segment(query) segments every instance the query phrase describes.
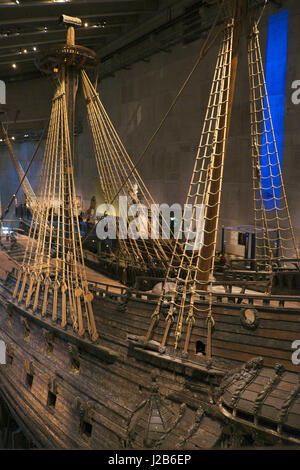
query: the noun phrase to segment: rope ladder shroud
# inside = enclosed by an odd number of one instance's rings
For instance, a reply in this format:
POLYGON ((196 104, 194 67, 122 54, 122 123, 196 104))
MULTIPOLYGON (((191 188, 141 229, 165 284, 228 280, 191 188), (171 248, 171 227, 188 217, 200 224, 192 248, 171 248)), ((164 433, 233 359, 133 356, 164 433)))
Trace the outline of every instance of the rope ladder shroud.
MULTIPOLYGON (((158 304, 152 316, 152 320, 145 338, 145 342, 149 341, 155 327, 159 322, 161 314, 164 311, 166 323, 160 349, 165 348, 170 331, 174 328, 174 350, 178 349, 184 327, 186 323, 185 341, 183 347, 183 354, 187 355, 192 328, 197 318, 207 318, 207 333, 206 358, 211 359, 211 335, 214 322, 212 314, 212 283, 224 163, 236 73, 238 46, 237 17, 233 16, 224 29, 224 35, 219 52, 204 124, 187 197, 186 204, 192 204, 193 210, 192 227, 196 225, 195 215, 197 204, 203 208, 203 225, 196 233, 196 241, 202 240, 200 249, 192 252, 187 250, 190 231, 183 243, 178 237, 174 250, 174 254, 179 247, 182 255, 176 278, 170 274, 177 268, 171 262, 158 304), (199 304, 200 298, 205 300, 207 307, 199 304)), ((267 256, 270 261, 275 257, 275 250, 279 252, 282 259, 288 259, 294 254, 298 258, 295 237, 288 206, 278 154, 269 103, 259 42, 258 23, 254 19, 248 45, 248 54, 250 93, 251 138, 253 178, 255 227, 258 240, 258 250, 263 258, 267 256), (264 201, 262 189, 272 189, 271 200, 264 201), (271 183, 269 188, 263 181, 261 174, 263 167, 267 169, 266 180, 271 183)), ((181 232, 184 226, 181 222, 181 232)))
POLYGON ((12 297, 17 303, 25 302, 26 307, 32 306, 33 311, 39 310, 42 316, 49 315, 50 311, 53 321, 60 321, 62 328, 70 324, 77 333, 82 337, 87 330, 93 342, 98 338, 94 317, 92 305, 93 294, 89 291, 84 260, 77 209, 72 156, 71 152, 65 86, 65 67, 62 67, 56 92, 53 101, 41 173, 36 207, 34 209, 27 243, 22 264, 18 272, 16 285, 12 297))
POLYGON ((298 259, 298 253, 294 231, 289 210, 277 147, 268 96, 260 45, 258 22, 254 19, 248 45, 248 61, 250 92, 251 145, 252 155, 252 174, 254 202, 254 219, 256 242, 256 259, 267 258, 271 261, 269 267, 271 271, 273 266, 272 259, 277 258, 288 259, 294 256, 298 259))
MULTIPOLYGON (((162 292, 152 318, 145 341, 150 340, 154 327, 159 321, 162 310, 166 312, 165 320, 166 324, 160 348, 165 348, 168 336, 173 328, 175 337, 174 346, 175 351, 179 348, 185 323, 187 328, 183 348, 183 354, 187 355, 192 328, 195 323, 195 317, 206 318, 208 326, 208 335, 210 339, 211 326, 214 321, 212 317, 212 275, 214 267, 214 257, 217 233, 217 223, 219 212, 225 152, 230 111, 230 100, 232 73, 232 59, 234 35, 234 20, 230 19, 224 29, 216 64, 206 113, 193 171, 186 200, 186 206, 191 204, 192 210, 191 223, 189 227, 184 227, 184 216, 183 218, 162 292), (199 297, 198 289, 208 290, 208 306, 196 304, 199 297), (176 253, 182 253, 179 268, 175 266, 174 261, 176 253), (171 276, 174 270, 178 270, 176 277, 171 276), (214 188, 217 181, 217 190, 214 188)), ((211 350, 208 338, 207 348, 208 358, 211 350)), ((207 295, 206 291, 201 295, 207 295)))
MULTIPOLYGON (((168 109, 161 120, 159 125, 148 141, 134 165, 107 114, 96 89, 92 84, 84 70, 81 72, 82 84, 87 110, 88 120, 93 142, 100 184, 106 203, 113 204, 118 195, 127 196, 129 204, 142 202, 147 207, 148 215, 148 222, 142 224, 145 232, 153 227, 158 233, 158 237, 153 239, 143 239, 138 240, 124 239, 118 231, 117 236, 119 241, 121 256, 128 266, 138 267, 143 270, 160 267, 166 272, 173 250, 173 246, 169 239, 174 235, 169 229, 169 221, 165 219, 161 211, 157 207, 158 225, 156 221, 153 226, 149 211, 155 203, 140 175, 137 168, 174 107, 201 61, 220 35, 220 28, 215 31, 223 9, 220 6, 212 26, 202 46, 198 57, 168 109)), ((181 257, 177 256, 178 265, 181 257)))
MULTIPOLYGON (((166 266, 166 278, 145 339, 149 340, 163 313, 165 318, 161 348, 165 348, 170 332, 174 331, 174 350, 182 348, 183 354, 187 355, 193 326, 198 318, 205 318, 207 322, 206 358, 211 359, 211 337, 214 321, 212 313, 213 291, 213 275, 224 165, 235 83, 241 16, 231 10, 224 27, 204 122, 185 205, 192 208, 191 224, 186 228, 183 215, 178 236, 173 246, 158 239, 124 239, 119 236, 120 250, 127 263, 144 269, 148 266, 166 266), (205 299, 205 305, 199 302, 200 297, 205 299), (185 340, 182 344, 185 329, 185 340)), ((63 327, 69 322, 80 336, 87 330, 94 341, 98 338, 85 270, 78 218, 75 202, 75 190, 66 101, 64 69, 62 69, 59 85, 54 97, 40 181, 40 196, 37 201, 30 229, 30 235, 13 295, 17 302, 25 302, 26 308, 33 303, 33 311, 40 309, 43 317, 51 307, 53 320, 60 320, 63 327)), ((248 59, 250 94, 251 139, 255 229, 257 240, 257 257, 267 257, 271 260, 279 255, 282 259, 291 257, 291 252, 298 254, 282 176, 271 115, 259 42, 258 21, 253 20, 248 43, 248 59), (270 191, 272 196, 267 200, 264 196, 264 191, 270 191)), ((149 231, 149 211, 154 202, 127 152, 86 72, 81 70, 81 80, 93 142, 100 183, 106 202, 111 203, 117 194, 127 196, 130 202, 146 204, 148 212, 148 219, 144 230, 149 231)), ((233 2, 236 6, 242 3, 233 2)))
MULTIPOLYGON (((145 269, 149 266, 155 267, 162 266, 166 269, 172 248, 166 229, 161 220, 158 223, 161 236, 157 238, 149 238, 151 223, 150 217, 151 211, 151 206, 155 204, 153 199, 125 148, 110 119, 101 101, 86 72, 82 70, 81 75, 83 92, 85 98, 89 125, 93 142, 95 155, 101 188, 104 195, 105 203, 112 204, 115 194, 127 197, 128 205, 135 204, 144 204, 147 209, 147 217, 139 231, 145 232, 145 238, 141 237, 137 239, 129 236, 125 238, 117 232, 121 252, 124 259, 130 265, 145 269)), ((129 215, 128 222, 132 220, 129 215)), ((126 233, 128 227, 124 227, 126 233)))

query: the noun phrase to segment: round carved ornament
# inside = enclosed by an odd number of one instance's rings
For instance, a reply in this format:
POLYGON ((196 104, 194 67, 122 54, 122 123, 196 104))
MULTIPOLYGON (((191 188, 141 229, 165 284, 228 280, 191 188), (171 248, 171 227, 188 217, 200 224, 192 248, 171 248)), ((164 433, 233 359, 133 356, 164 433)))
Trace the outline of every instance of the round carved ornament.
POLYGON ((259 325, 259 318, 258 313, 256 309, 247 307, 248 308, 242 308, 240 314, 240 320, 243 327, 250 330, 256 330, 259 325))

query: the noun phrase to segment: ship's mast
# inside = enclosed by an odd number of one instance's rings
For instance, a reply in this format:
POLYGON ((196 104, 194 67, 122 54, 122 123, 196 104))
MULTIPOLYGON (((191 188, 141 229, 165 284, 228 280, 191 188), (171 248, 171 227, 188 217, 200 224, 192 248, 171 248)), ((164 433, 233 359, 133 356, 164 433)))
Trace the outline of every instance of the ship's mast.
MULTIPOLYGON (((64 232, 64 239, 65 243, 64 250, 63 259, 70 259, 72 251, 72 242, 74 218, 74 211, 75 207, 70 205, 70 201, 75 201, 76 197, 76 194, 69 194, 70 190, 72 191, 73 187, 69 185, 69 175, 73 172, 74 158, 74 139, 75 117, 75 106, 78 78, 78 70, 72 65, 72 61, 66 61, 62 66, 60 71, 61 75, 60 79, 64 81, 65 86, 64 86, 66 97, 66 105, 69 135, 69 141, 71 157, 70 159, 64 159, 63 186, 62 229, 64 232)), ((66 47, 71 49, 75 47, 75 29, 73 25, 67 27, 66 43, 66 47)))
MULTIPOLYGON (((233 101, 234 97, 239 56, 238 52, 243 20, 245 16, 247 6, 245 0, 232 0, 230 8, 233 8, 233 19, 234 23, 233 42, 231 68, 229 87, 229 99, 226 117, 226 111, 227 103, 225 102, 221 105, 220 120, 216 137, 216 147, 214 164, 212 170, 211 184, 209 194, 204 232, 203 246, 201 249, 201 254, 199 262, 198 281, 207 282, 212 268, 213 259, 215 247, 215 237, 217 229, 218 219, 218 211, 220 202, 219 197, 221 191, 222 179, 221 175, 222 169, 222 147, 225 146, 225 156, 226 156, 233 101), (225 120, 228 124, 226 125, 225 120)), ((207 287, 207 283, 203 288, 207 287)))
MULTIPOLYGON (((65 67, 65 82, 66 96, 68 117, 70 137, 70 145, 71 149, 72 159, 74 162, 74 142, 75 120, 75 104, 78 85, 78 71, 71 65, 65 67)), ((69 26, 67 30, 67 34, 66 45, 71 47, 75 46, 75 30, 74 26, 69 26)))
MULTIPOLYGON (((174 284, 170 295, 167 291, 167 281, 165 283, 144 342, 150 339, 154 327, 158 322, 163 309, 167 307, 165 332, 161 345, 162 352, 167 342, 167 338, 174 324, 175 332, 174 350, 179 349, 182 338, 183 329, 187 326, 183 351, 183 355, 187 355, 193 326, 195 322, 195 316, 206 317, 208 330, 206 350, 207 358, 211 358, 211 329, 213 324, 212 311, 212 284, 210 280, 210 275, 213 271, 217 234, 225 154, 226 154, 229 130, 235 87, 238 62, 238 53, 242 24, 246 11, 247 2, 243 0, 219 1, 220 10, 224 12, 224 22, 214 75, 211 87, 208 104, 194 166, 186 200, 186 207, 193 206, 190 227, 185 236, 187 241, 196 233, 195 243, 182 243, 182 255, 179 268, 172 260, 165 280, 174 284), (197 291, 206 290, 210 285, 208 305, 196 304, 197 291), (198 227, 199 219, 204 221, 204 227, 198 227), (176 272, 176 277, 173 276, 172 269, 176 272), (197 231, 192 233, 194 226, 197 231)), ((174 248, 174 253, 178 251, 181 245, 179 237, 174 248)), ((180 225, 182 232, 184 219, 180 225)))
POLYGON ((22 184, 22 188, 27 202, 30 208, 34 207, 36 200, 36 196, 28 179, 15 153, 10 140, 6 128, 1 120, 1 127, 2 131, 12 162, 14 166, 19 179, 22 184))
POLYGON ((56 45, 41 54, 38 63, 39 68, 44 71, 57 74, 57 88, 52 101, 51 113, 41 172, 39 201, 33 213, 31 226, 22 264, 19 270, 13 297, 18 304, 25 302, 25 309, 32 305, 33 311, 40 310, 43 317, 52 313, 52 321, 59 321, 64 328, 71 324, 80 337, 88 332, 92 341, 96 341, 98 337, 92 306, 93 295, 89 290, 80 235, 80 228, 76 205, 76 195, 73 166, 74 158, 74 119, 78 72, 84 67, 95 67, 97 60, 96 54, 91 50, 75 44, 74 24, 80 26, 82 20, 62 15, 62 22, 67 25, 67 43, 63 45, 56 45))

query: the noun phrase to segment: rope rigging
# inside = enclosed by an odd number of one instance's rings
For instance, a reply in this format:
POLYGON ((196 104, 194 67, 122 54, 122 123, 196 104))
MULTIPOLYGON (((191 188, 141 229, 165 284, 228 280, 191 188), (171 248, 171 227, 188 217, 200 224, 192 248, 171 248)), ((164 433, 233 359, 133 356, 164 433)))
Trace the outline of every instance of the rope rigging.
POLYGON ((206 317, 210 326, 213 322, 212 313, 212 278, 217 232, 217 223, 219 212, 224 160, 228 126, 230 89, 232 69, 232 57, 234 34, 234 21, 232 17, 224 29, 220 46, 205 118, 185 205, 192 205, 192 215, 191 222, 183 238, 184 226, 184 216, 181 222, 181 227, 175 246, 163 289, 146 336, 146 341, 150 338, 153 328, 158 321, 162 310, 168 311, 165 318, 166 325, 161 347, 165 346, 171 327, 175 328, 175 337, 174 350, 178 348, 183 332, 184 322, 187 326, 186 338, 183 349, 185 355, 187 352, 192 328, 195 322, 195 314, 206 317), (209 306, 201 306, 195 303, 198 289, 205 289, 209 286, 209 306), (172 277, 172 272, 177 269, 174 263, 175 255, 180 251, 183 253, 176 277, 172 277), (171 282, 172 287, 169 293, 168 288, 171 282), (195 245, 191 247, 191 239, 195 245), (211 250, 209 255, 205 249, 211 250), (215 191, 215 182, 218 187, 215 191), (207 259, 210 263, 207 267, 207 259))
POLYGON ((26 307, 32 306, 33 311, 40 310, 43 317, 51 311, 53 321, 60 321, 62 328, 70 324, 81 337, 87 331, 94 342, 98 337, 93 313, 92 304, 93 295, 89 292, 85 268, 76 203, 76 198, 67 111, 65 87, 65 68, 62 67, 58 86, 53 101, 45 150, 43 160, 36 207, 34 208, 28 241, 25 251, 23 261, 18 273, 16 285, 13 294, 15 301, 19 303, 24 301, 26 307))
MULTIPOLYGON (((192 219, 189 229, 184 231, 184 218, 182 219, 180 233, 176 242, 164 285, 145 338, 145 343, 151 338, 154 328, 164 320, 164 333, 161 342, 161 350, 163 350, 172 329, 174 330, 174 351, 178 350, 185 330, 185 339, 182 349, 185 356, 188 352, 192 329, 198 319, 205 318, 207 322, 206 349, 206 358, 211 359, 213 316, 212 308, 213 296, 213 274, 222 185, 224 162, 228 137, 238 58, 238 40, 244 11, 242 2, 224 2, 228 19, 225 24, 212 83, 207 110, 187 196, 186 203, 192 205, 192 219), (179 268, 174 265, 174 259, 179 250, 182 254, 179 268), (196 249, 191 249, 192 234, 194 239, 196 249)), ((267 255, 269 259, 275 258, 275 250, 279 250, 281 258, 291 258, 291 251, 298 259, 298 254, 281 171, 265 81, 259 42, 258 22, 253 20, 248 46, 252 156, 255 224, 258 246, 261 256, 267 255), (266 201, 263 197, 263 189, 272 190, 270 199, 266 201)))
MULTIPOLYGON (((161 238, 124 238, 117 233, 123 258, 128 266, 136 266, 141 269, 164 266, 167 274, 144 341, 149 340, 155 327, 163 316, 164 324, 161 348, 165 347, 172 329, 174 333, 174 349, 187 354, 193 328, 199 318, 207 320, 206 358, 211 359, 213 316, 213 278, 222 188, 224 164, 227 146, 236 76, 240 30, 243 17, 243 1, 230 2, 221 2, 218 17, 223 8, 225 18, 206 112, 178 235, 173 246, 168 238, 164 240, 164 221, 160 219, 159 225, 161 238)), ((69 324, 81 337, 87 331, 94 342, 98 337, 92 307, 92 295, 88 287, 77 211, 66 90, 66 66, 62 66, 58 79, 58 85, 53 101, 46 145, 43 160, 38 195, 35 203, 28 241, 13 294, 15 301, 40 312, 42 316, 51 314, 53 321, 60 321, 62 328, 69 324)), ((248 58, 250 94, 251 138, 255 228, 257 243, 257 256, 268 257, 272 260, 279 256, 289 258, 292 251, 297 255, 297 249, 282 176, 268 98, 259 41, 258 21, 253 19, 248 44, 248 58), (264 191, 271 191, 270 199, 264 197, 264 191)), ((144 204, 148 211, 140 229, 148 235, 150 225, 150 213, 154 201, 136 168, 152 140, 135 165, 127 152, 86 72, 82 69, 80 74, 101 188, 107 205, 113 203, 117 195, 128 197, 129 203, 144 204)), ((209 49, 207 40, 200 57, 209 49)))
MULTIPOLYGON (((219 8, 218 13, 202 47, 199 55, 195 63, 158 127, 148 142, 135 165, 132 162, 113 126, 100 100, 95 88, 91 83, 85 71, 81 71, 83 91, 86 99, 89 122, 93 139, 95 153, 101 188, 104 194, 106 202, 112 204, 118 195, 125 195, 129 197, 129 201, 146 203, 148 210, 154 201, 136 169, 182 93, 201 60, 212 46, 219 35, 219 30, 213 39, 211 39, 216 26, 220 18, 221 8, 219 8), (138 199, 138 195, 143 199, 138 199)), ((118 237, 121 250, 121 257, 129 265, 144 269, 162 267, 165 271, 173 249, 170 243, 168 234, 163 231, 169 225, 160 216, 159 229, 161 235, 160 239, 148 240, 140 239, 136 240, 128 239, 123 240, 118 237)), ((149 229, 150 220, 144 228, 145 232, 149 229)), ((83 244, 88 235, 83 238, 83 244)), ((115 256, 115 252, 110 254, 115 256)))
POLYGON ((151 223, 150 219, 151 207, 155 203, 144 183, 139 173, 134 167, 133 163, 114 127, 111 122, 98 94, 89 79, 84 69, 81 73, 82 85, 87 108, 88 119, 93 140, 94 150, 101 187, 107 204, 110 204, 116 191, 119 191, 120 195, 128 197, 129 207, 131 203, 139 204, 140 202, 146 206, 148 213, 143 227, 140 227, 140 233, 144 232, 146 237, 137 239, 130 237, 122 238, 118 232, 118 238, 121 250, 125 260, 131 265, 138 266, 145 269, 149 264, 154 267, 162 264, 166 265, 168 261, 171 248, 170 242, 161 223, 159 228, 162 235, 160 239, 148 238, 151 223), (130 173, 132 178, 128 178, 122 187, 123 178, 130 173))
MULTIPOLYGON (((110 193, 111 197, 107 199, 109 204, 113 204, 119 194, 123 193, 123 189, 128 187, 129 181, 134 177, 138 167, 145 156, 148 150, 164 124, 171 111, 172 111, 187 85, 190 81, 192 76, 202 60, 214 44, 220 33, 220 29, 218 29, 213 38, 213 34, 220 19, 222 10, 221 6, 220 6, 214 21, 201 48, 200 54, 199 55, 191 70, 184 81, 160 123, 148 141, 140 155, 138 157, 136 163, 128 168, 128 172, 123 175, 118 179, 122 182, 113 194, 110 187, 110 193)), ((104 187, 104 183, 100 165, 98 165, 98 169, 101 189, 105 193, 109 192, 104 187)), ((98 96, 96 89, 97 85, 97 79, 96 84, 91 91, 90 97, 88 99, 87 107, 89 109, 91 97, 95 97, 98 96)), ((95 135, 95 131, 92 126, 95 126, 95 120, 90 119, 89 123, 93 137, 95 135)), ((94 229, 92 228, 83 241, 87 238, 88 234, 94 229)), ((88 77, 83 77, 84 82, 88 77)), ((109 197, 107 193, 105 197, 109 197)), ((95 154, 98 150, 96 148, 95 154)), ((96 147, 95 142, 94 145, 96 147)))
POLYGON ((256 258, 268 258, 271 262, 275 258, 290 258, 294 256, 298 259, 298 253, 294 231, 291 220, 281 168, 271 114, 261 53, 258 25, 259 21, 254 20, 248 44, 248 60, 250 91, 251 144, 252 156, 252 168, 254 203, 254 215, 256 242, 256 258))

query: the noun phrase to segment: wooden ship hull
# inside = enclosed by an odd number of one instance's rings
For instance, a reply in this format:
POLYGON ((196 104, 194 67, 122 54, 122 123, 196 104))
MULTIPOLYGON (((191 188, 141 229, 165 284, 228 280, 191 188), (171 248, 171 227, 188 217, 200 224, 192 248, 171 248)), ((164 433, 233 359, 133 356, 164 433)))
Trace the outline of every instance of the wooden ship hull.
POLYGON ((197 320, 192 332, 188 358, 173 350, 174 339, 171 332, 164 351, 158 350, 163 334, 165 321, 161 319, 152 339, 145 344, 144 340, 157 297, 145 292, 128 292, 126 288, 102 284, 93 284, 95 318, 100 335, 99 344, 93 344, 73 333, 71 324, 62 330, 58 323, 42 318, 23 305, 7 300, 15 282, 12 272, 1 285, 1 306, 0 315, 1 335, 7 346, 7 365, 0 368, 0 390, 15 412, 19 423, 30 440, 38 447, 51 448, 123 449, 127 448, 198 449, 225 447, 239 447, 245 445, 300 444, 300 404, 298 367, 291 363, 291 342, 299 337, 299 299, 271 296, 261 299, 260 295, 218 294, 214 298, 216 324, 212 337, 213 360, 207 360, 198 345, 206 343, 206 331, 205 318, 197 320), (253 330, 241 322, 241 312, 248 308, 256 310, 258 324, 253 330), (154 395, 159 403, 151 414, 148 404, 154 395), (153 372, 158 374, 153 380, 153 372))
MULTIPOLYGON (((66 449, 201 449, 288 445, 300 444, 300 406, 299 367, 292 362, 292 343, 299 338, 300 296, 285 295, 285 289, 277 296, 268 289, 255 289, 257 279, 231 277, 212 282, 215 255, 223 170, 235 82, 240 29, 245 12, 245 1, 235 0, 226 4, 226 17, 207 112, 186 202, 194 208, 201 202, 205 208, 204 229, 196 232, 197 241, 203 235, 201 247, 189 253, 188 245, 177 238, 170 260, 157 240, 152 244, 153 254, 145 242, 142 248, 151 259, 162 256, 168 267, 160 294, 151 291, 153 279, 139 290, 106 280, 100 282, 86 275, 79 222, 74 203, 76 193, 73 170, 74 103, 76 91, 74 68, 78 67, 90 118, 100 179, 107 201, 113 200, 123 187, 138 201, 132 176, 150 205, 152 200, 110 121, 97 93, 82 67, 95 64, 95 56, 91 51, 75 45, 73 26, 67 29, 67 46, 57 46, 40 60, 43 71, 61 67, 61 77, 54 97, 43 165, 44 184, 41 197, 36 203, 22 264, 17 268, 6 252, 1 251, 0 308, 0 332, 7 349, 6 365, 0 367, 0 388, 2 397, 26 436, 36 447, 66 449), (58 194, 57 220, 61 221, 54 230, 54 204, 58 194), (120 177, 120 162, 126 165, 125 184, 120 177), (119 180, 109 179, 112 163, 119 180), (118 193, 110 193, 112 181, 118 193)), ((258 21, 254 21, 249 41, 251 127, 256 227, 263 219, 264 227, 263 247, 272 256, 272 244, 267 234, 271 222, 258 194, 262 192, 259 155, 264 153, 259 143, 262 103, 266 93, 258 40, 258 21)), ((282 218, 275 203, 278 231, 291 233, 291 240, 295 242, 285 197, 282 218), (283 219, 288 228, 279 225, 283 219)), ((134 248, 136 264, 143 260, 141 245, 130 239, 123 247, 126 252, 134 248)), ((264 283, 274 279, 273 273, 262 277, 264 283)), ((203 47, 204 52, 211 37, 210 31, 203 47)), ((270 114, 262 119, 272 124, 270 114)))

